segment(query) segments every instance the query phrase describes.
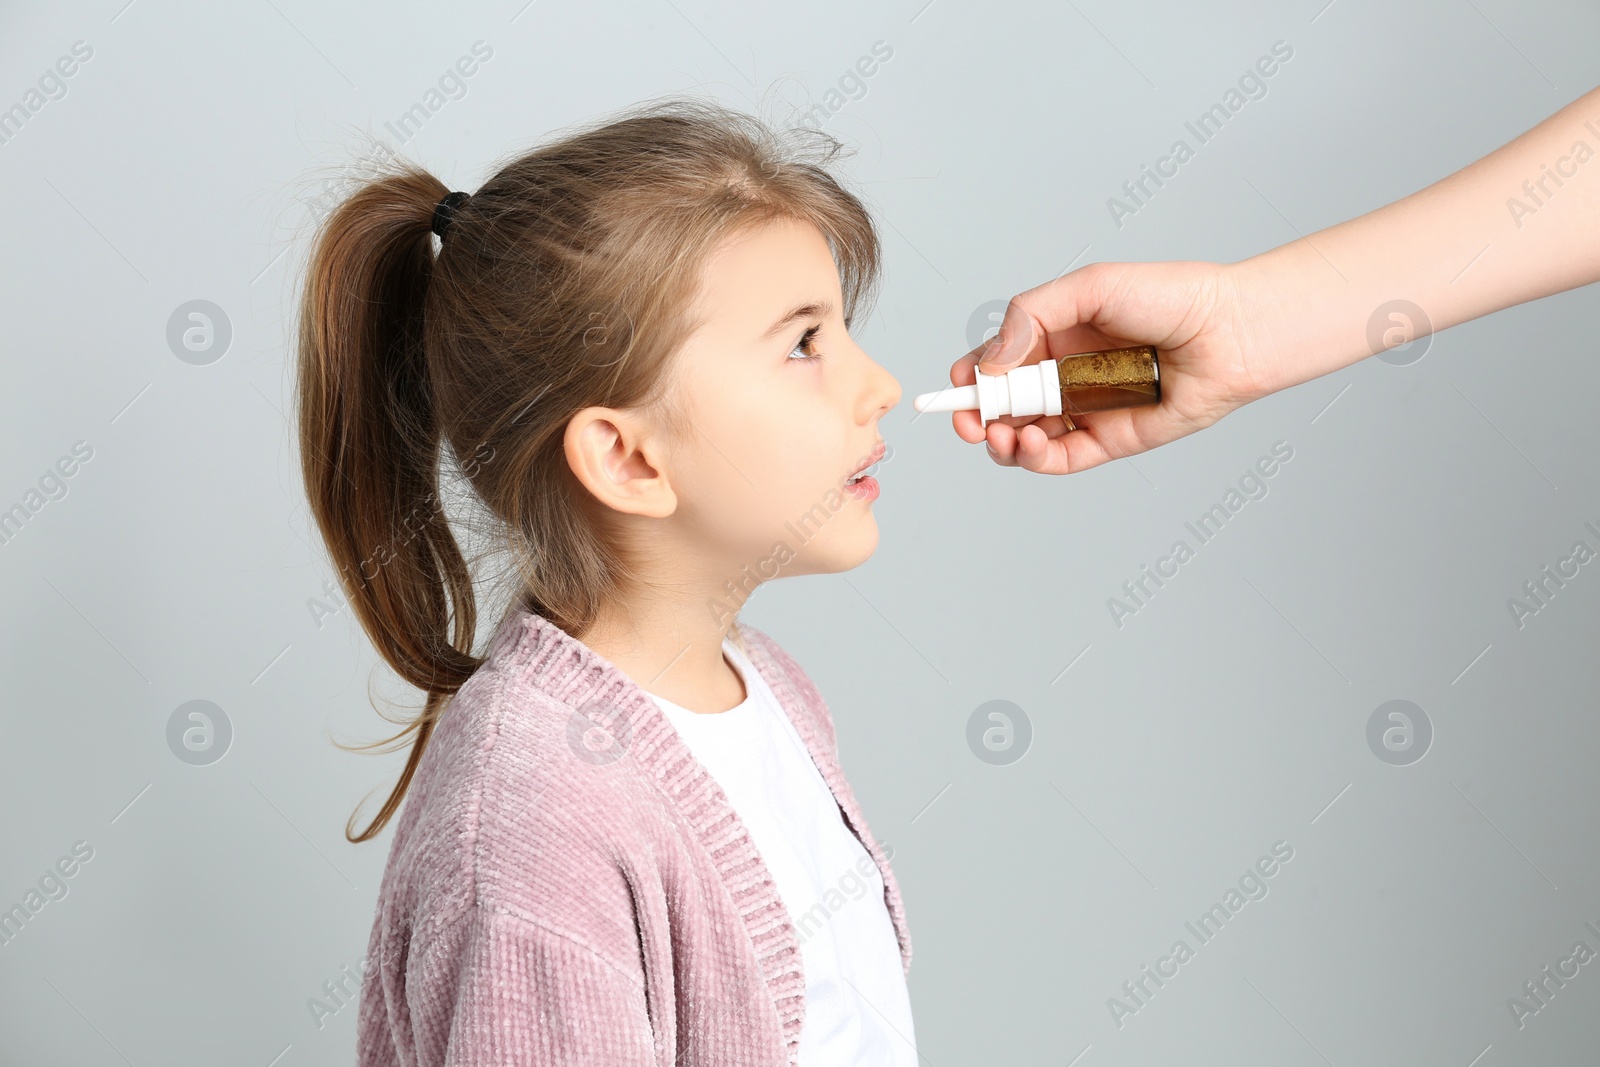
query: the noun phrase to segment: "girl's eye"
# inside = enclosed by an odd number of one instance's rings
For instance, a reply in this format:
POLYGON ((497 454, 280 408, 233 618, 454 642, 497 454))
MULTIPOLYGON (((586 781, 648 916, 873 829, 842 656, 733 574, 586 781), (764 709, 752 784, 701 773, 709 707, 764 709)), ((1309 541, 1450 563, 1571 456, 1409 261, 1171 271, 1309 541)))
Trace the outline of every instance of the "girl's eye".
MULTIPOLYGON (((812 326, 805 330, 799 342, 790 353, 791 357, 797 352, 805 352, 813 348, 815 339, 820 330, 820 326, 812 326)), ((820 352, 803 355, 793 361, 800 362, 806 362, 819 360, 823 358, 820 352)))

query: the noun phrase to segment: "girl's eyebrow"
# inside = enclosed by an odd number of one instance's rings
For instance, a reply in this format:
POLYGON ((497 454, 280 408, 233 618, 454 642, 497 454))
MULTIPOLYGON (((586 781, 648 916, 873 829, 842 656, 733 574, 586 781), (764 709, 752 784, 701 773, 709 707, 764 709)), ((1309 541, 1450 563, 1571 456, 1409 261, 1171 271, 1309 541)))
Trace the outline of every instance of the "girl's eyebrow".
POLYGON ((761 336, 763 340, 770 338, 797 320, 815 317, 825 317, 831 314, 832 306, 830 302, 824 301, 810 301, 791 310, 780 319, 761 336))

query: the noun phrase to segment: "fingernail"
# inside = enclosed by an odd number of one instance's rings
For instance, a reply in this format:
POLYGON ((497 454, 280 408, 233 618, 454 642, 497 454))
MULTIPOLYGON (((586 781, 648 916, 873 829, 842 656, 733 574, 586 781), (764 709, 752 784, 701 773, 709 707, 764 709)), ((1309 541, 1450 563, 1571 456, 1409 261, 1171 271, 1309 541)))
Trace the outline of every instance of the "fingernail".
POLYGON ((1009 369, 1009 365, 1023 357, 1031 343, 1032 323, 1028 323, 1029 337, 1020 344, 1011 339, 1004 326, 998 331, 989 348, 979 361, 997 365, 997 370, 1009 369))
POLYGON ((1001 335, 997 334, 996 338, 992 341, 990 345, 980 356, 979 364, 1004 365, 1010 362, 1011 356, 1001 335))

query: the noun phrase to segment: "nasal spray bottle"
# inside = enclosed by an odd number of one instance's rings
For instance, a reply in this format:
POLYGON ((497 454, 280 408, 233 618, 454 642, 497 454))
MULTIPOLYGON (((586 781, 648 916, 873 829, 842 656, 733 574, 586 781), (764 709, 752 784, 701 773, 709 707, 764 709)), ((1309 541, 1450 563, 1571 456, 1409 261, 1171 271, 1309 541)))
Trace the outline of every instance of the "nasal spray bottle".
POLYGON ((1076 429, 1071 416, 1103 410, 1160 402, 1159 366, 1155 347, 1146 345, 1069 355, 1013 369, 1002 375, 976 374, 976 384, 923 393, 914 398, 913 407, 919 412, 942 412, 977 409, 984 424, 1004 415, 1021 416, 1062 415, 1069 429, 1076 429))

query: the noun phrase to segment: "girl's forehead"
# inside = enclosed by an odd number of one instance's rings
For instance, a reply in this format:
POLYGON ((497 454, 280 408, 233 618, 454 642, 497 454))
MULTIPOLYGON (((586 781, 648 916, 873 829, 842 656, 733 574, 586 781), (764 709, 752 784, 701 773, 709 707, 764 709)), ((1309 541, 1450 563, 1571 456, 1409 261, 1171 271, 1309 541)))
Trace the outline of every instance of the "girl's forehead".
POLYGON ((840 284, 837 268, 825 239, 813 224, 790 220, 737 235, 708 260, 695 306, 703 321, 716 320, 747 332, 753 329, 752 339, 769 336, 805 314, 828 316, 839 306, 840 284))

